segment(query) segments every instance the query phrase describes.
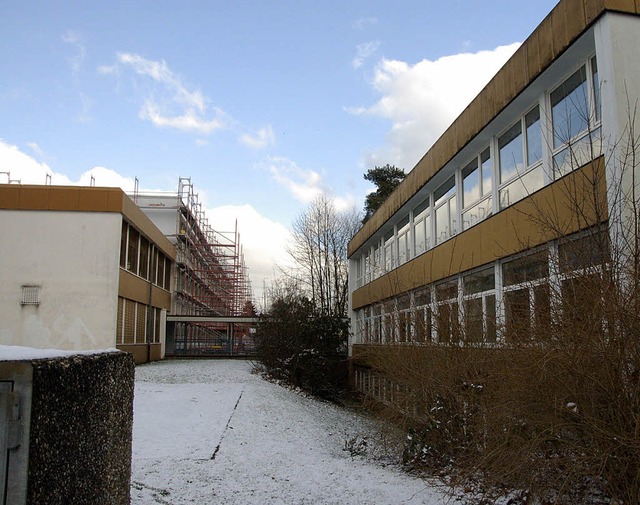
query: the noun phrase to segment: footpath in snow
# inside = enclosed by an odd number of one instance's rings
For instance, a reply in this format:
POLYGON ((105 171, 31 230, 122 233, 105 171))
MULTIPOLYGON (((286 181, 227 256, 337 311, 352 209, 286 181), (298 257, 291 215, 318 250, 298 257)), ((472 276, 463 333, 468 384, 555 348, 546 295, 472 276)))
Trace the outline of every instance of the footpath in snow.
POLYGON ((367 435, 372 428, 371 421, 353 412, 300 394, 264 380, 252 372, 252 362, 235 360, 161 361, 136 368, 132 477, 132 504, 310 504, 377 504, 444 504, 453 502, 444 489, 404 473, 396 466, 385 466, 379 461, 352 456, 344 448, 345 441, 359 435, 367 435))

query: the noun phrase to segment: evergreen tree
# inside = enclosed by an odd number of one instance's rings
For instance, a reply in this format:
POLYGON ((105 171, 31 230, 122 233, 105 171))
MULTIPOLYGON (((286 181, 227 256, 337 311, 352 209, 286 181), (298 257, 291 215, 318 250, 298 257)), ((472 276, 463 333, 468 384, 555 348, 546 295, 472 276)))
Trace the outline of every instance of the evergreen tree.
POLYGON ((375 166, 373 169, 369 169, 364 175, 364 179, 369 181, 376 185, 377 189, 366 196, 365 203, 363 224, 368 220, 389 196, 405 177, 404 170, 393 165, 386 164, 382 167, 375 166))

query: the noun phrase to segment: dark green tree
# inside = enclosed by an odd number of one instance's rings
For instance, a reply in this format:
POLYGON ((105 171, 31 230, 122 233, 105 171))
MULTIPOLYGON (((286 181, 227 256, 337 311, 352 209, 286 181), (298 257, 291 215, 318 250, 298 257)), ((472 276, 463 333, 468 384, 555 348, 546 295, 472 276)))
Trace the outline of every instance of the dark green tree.
POLYGON ((404 170, 393 165, 387 164, 381 167, 376 166, 372 169, 369 169, 364 175, 364 179, 373 183, 377 189, 373 192, 368 194, 365 201, 363 224, 367 221, 391 194, 404 178, 406 174, 404 170))

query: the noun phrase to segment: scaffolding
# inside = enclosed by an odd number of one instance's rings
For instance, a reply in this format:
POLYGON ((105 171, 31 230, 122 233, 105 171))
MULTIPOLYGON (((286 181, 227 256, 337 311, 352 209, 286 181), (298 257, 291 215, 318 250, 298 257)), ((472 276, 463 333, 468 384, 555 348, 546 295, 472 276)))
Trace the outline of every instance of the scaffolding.
MULTIPOLYGON (((180 176, 177 194, 151 195, 134 193, 134 201, 151 219, 175 245, 177 251, 173 289, 172 311, 173 315, 230 318, 253 316, 252 291, 236 221, 234 230, 226 232, 215 230, 205 213, 190 178, 180 176), (176 230, 169 231, 168 226, 172 213, 176 230)), ((209 322, 199 322, 194 318, 193 322, 180 322, 167 329, 167 354, 190 355, 223 354, 227 355, 250 354, 254 349, 250 325, 209 322)))

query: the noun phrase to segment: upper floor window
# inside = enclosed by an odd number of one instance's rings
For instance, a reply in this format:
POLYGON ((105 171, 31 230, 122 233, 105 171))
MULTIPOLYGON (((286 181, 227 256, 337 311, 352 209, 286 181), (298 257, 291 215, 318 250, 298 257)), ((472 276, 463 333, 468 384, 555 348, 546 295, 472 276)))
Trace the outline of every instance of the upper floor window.
POLYGON ((410 244, 409 239, 409 232, 410 228, 409 217, 408 214, 397 226, 398 259, 398 265, 401 265, 410 259, 410 252, 409 248, 410 244))
POLYGON ((462 220, 462 228, 466 229, 481 221, 492 214, 493 207, 491 163, 490 149, 488 147, 477 157, 462 169, 462 203, 463 207, 462 220))
POLYGON ((434 192, 435 223, 436 229, 435 233, 436 239, 436 243, 441 243, 454 235, 458 232, 457 215, 456 188, 454 175, 434 192))
POLYGON ((395 268, 396 264, 395 262, 394 241, 394 231, 392 228, 384 237, 384 246, 385 270, 388 272, 395 268))
POLYGON ((560 177, 582 166, 601 154, 601 141, 598 126, 600 119, 600 88, 598 78, 597 61, 593 57, 559 86, 550 93, 550 101, 552 126, 553 168, 554 178, 560 177))
POLYGON ((589 106, 586 73, 584 65, 550 94, 553 136, 553 147, 556 148, 567 143, 581 132, 587 129, 589 121, 589 106))
POLYGON ((431 247, 431 235, 429 198, 427 198, 417 206, 413 211, 413 227, 414 255, 416 256, 420 255, 431 247))
POLYGON ((536 105, 498 139, 500 193, 500 208, 502 209, 520 200, 543 186, 544 182, 544 175, 542 169, 542 136, 539 105, 536 105))

